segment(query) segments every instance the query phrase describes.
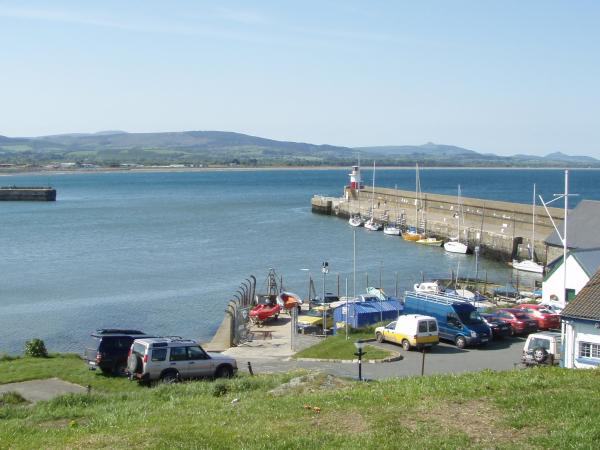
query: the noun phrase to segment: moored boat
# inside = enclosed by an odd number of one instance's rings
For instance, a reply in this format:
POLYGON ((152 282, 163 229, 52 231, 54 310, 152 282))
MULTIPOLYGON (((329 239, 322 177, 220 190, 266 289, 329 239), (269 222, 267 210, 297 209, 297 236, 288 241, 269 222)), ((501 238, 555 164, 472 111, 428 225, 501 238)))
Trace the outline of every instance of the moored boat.
POLYGON ((440 246, 443 244, 443 240, 437 239, 433 237, 427 237, 417 240, 416 243, 418 244, 432 246, 440 246))
POLYGON ((544 270, 544 266, 537 263, 533 260, 522 260, 524 261, 513 260, 512 265, 513 269, 530 272, 536 273, 543 274, 544 270))
POLYGON ((410 227, 402 233, 402 237, 404 240, 411 241, 417 241, 422 239, 425 237, 420 233, 419 233, 415 227, 410 227))
POLYGON ((358 215, 353 215, 348 221, 351 226, 355 227, 359 227, 363 225, 363 223, 362 218, 358 215))
POLYGON ((452 253, 466 254, 468 250, 468 248, 466 244, 462 243, 457 240, 452 240, 444 243, 444 249, 449 252, 452 253))
POLYGON ((371 218, 365 222, 364 227, 369 230, 372 231, 379 231, 382 229, 382 225, 374 220, 375 219, 371 218))

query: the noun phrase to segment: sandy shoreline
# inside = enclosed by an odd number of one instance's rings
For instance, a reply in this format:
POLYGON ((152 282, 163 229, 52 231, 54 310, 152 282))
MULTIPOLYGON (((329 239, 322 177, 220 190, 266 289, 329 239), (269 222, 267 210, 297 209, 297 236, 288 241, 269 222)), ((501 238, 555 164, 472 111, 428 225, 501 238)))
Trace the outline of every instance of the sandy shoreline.
MULTIPOLYGON (((87 169, 49 169, 21 170, 12 170, 0 171, 0 177, 20 176, 25 175, 39 176, 52 174, 53 175, 84 174, 113 173, 176 173, 180 172, 184 173, 195 172, 244 172, 267 171, 298 171, 302 170, 315 171, 335 170, 344 171, 348 171, 350 167, 330 166, 305 166, 267 167, 209 167, 195 168, 187 167, 183 168, 163 167, 133 168, 109 168, 87 169)), ((434 167, 421 167, 421 170, 488 170, 492 169, 503 170, 563 170, 568 168, 557 167, 483 167, 438 166, 434 167)), ((380 166, 376 170, 403 170, 414 171, 414 167, 402 166, 380 166)), ((582 168, 576 167, 569 170, 600 170, 600 168, 582 168)), ((363 170, 370 170, 368 166, 362 166, 363 170)))

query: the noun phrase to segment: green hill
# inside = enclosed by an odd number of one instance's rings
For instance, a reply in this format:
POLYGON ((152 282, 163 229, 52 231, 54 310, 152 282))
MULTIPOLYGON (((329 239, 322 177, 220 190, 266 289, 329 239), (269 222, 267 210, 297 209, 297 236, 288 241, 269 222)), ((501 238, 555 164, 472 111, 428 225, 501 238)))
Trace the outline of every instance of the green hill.
POLYGON ((264 449, 295 448, 367 449, 461 448, 530 449, 597 448, 600 437, 598 418, 600 414, 600 371, 544 368, 498 372, 487 371, 462 375, 415 377, 364 383, 325 376, 296 373, 254 376, 242 375, 230 380, 196 381, 148 388, 120 379, 90 372, 77 356, 61 356, 47 359, 30 358, 0 362, 0 383, 37 378, 59 377, 91 388, 91 394, 68 395, 33 405, 19 404, 19 396, 0 396, 0 447, 16 449, 47 448, 230 448, 264 449))

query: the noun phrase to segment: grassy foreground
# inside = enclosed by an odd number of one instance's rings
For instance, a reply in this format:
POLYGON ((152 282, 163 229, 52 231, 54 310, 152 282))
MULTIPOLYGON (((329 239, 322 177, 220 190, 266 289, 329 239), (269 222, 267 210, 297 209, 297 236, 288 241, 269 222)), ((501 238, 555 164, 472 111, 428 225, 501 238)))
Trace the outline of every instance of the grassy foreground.
POLYGON ((488 371, 458 376, 437 376, 408 378, 366 383, 339 380, 334 382, 326 377, 316 377, 307 384, 268 393, 299 374, 240 376, 231 380, 201 381, 147 388, 87 371, 83 363, 72 357, 56 357, 45 360, 21 360, 0 362, 0 383, 29 378, 29 370, 41 378, 55 376, 93 386, 92 394, 70 395, 34 405, 7 402, 0 405, 0 448, 303 448, 358 448, 362 449, 411 448, 596 448, 600 438, 600 427, 597 420, 600 414, 600 370, 572 371, 556 368, 545 368, 497 373, 488 371))
MULTIPOLYGON (((355 355, 357 350, 354 344, 357 339, 356 335, 352 335, 347 341, 344 335, 336 335, 322 340, 318 343, 295 354, 294 358, 308 358, 331 359, 350 360, 358 358, 355 355)), ((364 359, 382 359, 392 355, 391 352, 369 345, 365 345, 364 351, 366 352, 364 359)))

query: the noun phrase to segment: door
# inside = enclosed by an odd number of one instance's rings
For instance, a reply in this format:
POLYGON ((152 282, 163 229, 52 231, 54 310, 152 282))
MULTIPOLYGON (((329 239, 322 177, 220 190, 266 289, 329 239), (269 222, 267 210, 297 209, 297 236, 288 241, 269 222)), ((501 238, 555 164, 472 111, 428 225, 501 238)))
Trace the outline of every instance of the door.
POLYGON ((388 324, 383 331, 384 337, 386 341, 391 342, 398 342, 397 337, 397 335, 395 331, 396 326, 396 322, 391 322, 393 323, 388 324))
POLYGON ((188 377, 206 377, 214 375, 214 362, 206 352, 199 346, 189 346, 187 349, 187 357, 188 377))
POLYGON ((179 346, 170 348, 169 362, 168 367, 172 368, 177 370, 181 378, 187 378, 189 370, 187 366, 187 354, 186 347, 182 346, 179 346))

